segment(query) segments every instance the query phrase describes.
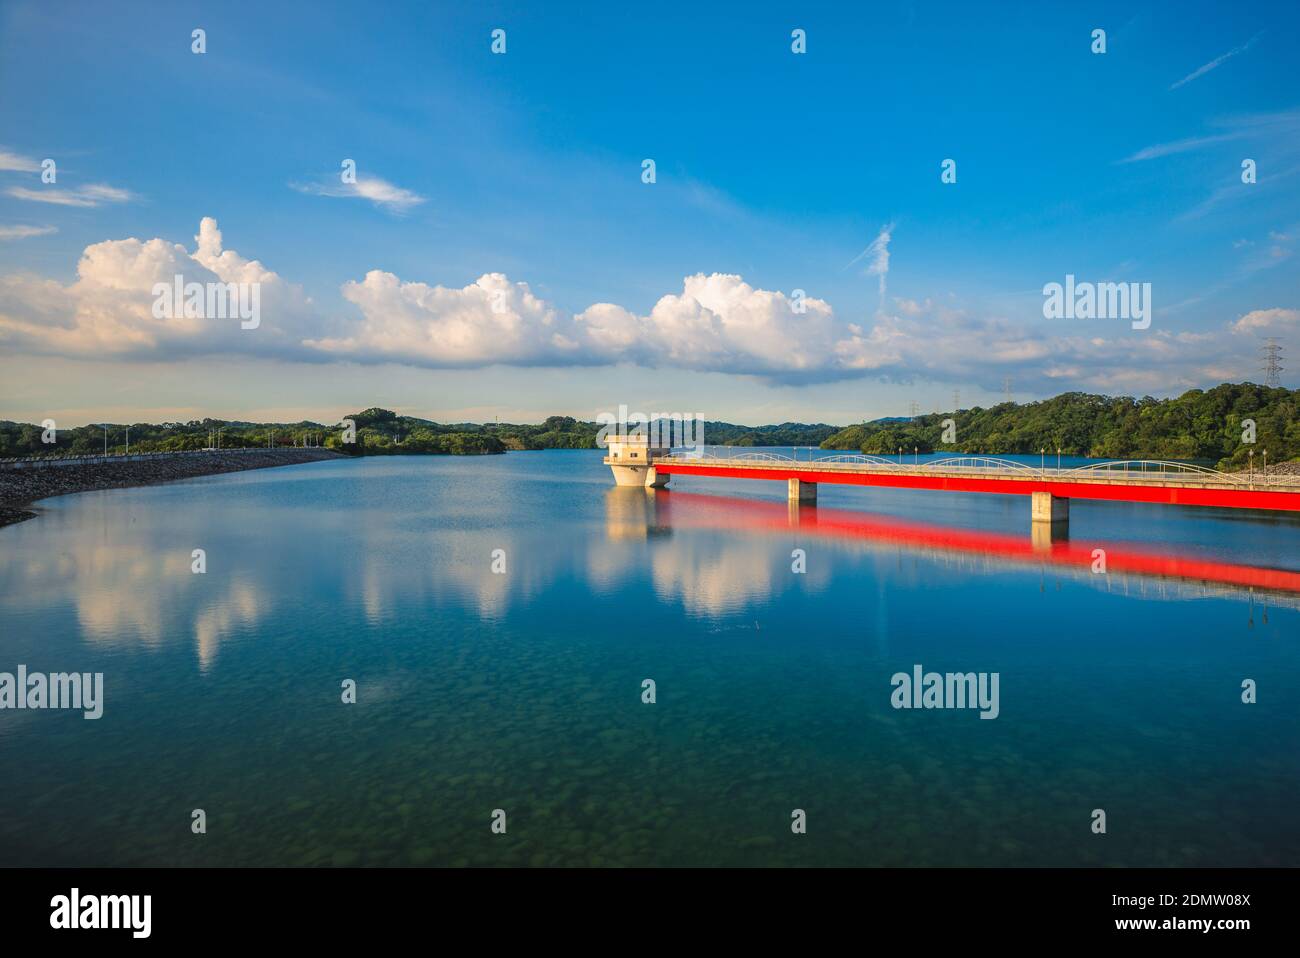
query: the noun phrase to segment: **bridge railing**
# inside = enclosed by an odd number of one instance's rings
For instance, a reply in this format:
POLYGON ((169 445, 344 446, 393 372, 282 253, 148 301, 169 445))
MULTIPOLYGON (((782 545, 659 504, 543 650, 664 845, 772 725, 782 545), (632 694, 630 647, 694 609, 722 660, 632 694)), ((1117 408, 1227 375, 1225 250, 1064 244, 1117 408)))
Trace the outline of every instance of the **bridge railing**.
POLYGON ((1184 462, 1156 460, 1120 460, 1095 463, 1062 472, 1062 476, 1077 476, 1083 478, 1102 476, 1109 478, 1111 473, 1122 472, 1125 478, 1131 478, 1136 471, 1138 479, 1153 475, 1160 477, 1177 476, 1184 478, 1205 478, 1214 481, 1242 485, 1260 481, 1267 483, 1273 477, 1262 473, 1258 478, 1249 473, 1227 473, 1219 470, 1184 462))
POLYGON ((843 454, 805 459, 773 452, 718 453, 712 450, 657 458, 673 462, 743 467, 789 466, 830 471, 928 474, 970 478, 1033 479, 1066 482, 1076 481, 1089 482, 1117 480, 1133 484, 1155 484, 1167 482, 1191 482, 1245 489, 1280 487, 1300 487, 1300 476, 1281 473, 1246 472, 1232 473, 1190 463, 1166 460, 1110 460, 1077 467, 1051 467, 986 456, 949 457, 923 462, 906 460, 906 453, 897 460, 866 454, 843 454))

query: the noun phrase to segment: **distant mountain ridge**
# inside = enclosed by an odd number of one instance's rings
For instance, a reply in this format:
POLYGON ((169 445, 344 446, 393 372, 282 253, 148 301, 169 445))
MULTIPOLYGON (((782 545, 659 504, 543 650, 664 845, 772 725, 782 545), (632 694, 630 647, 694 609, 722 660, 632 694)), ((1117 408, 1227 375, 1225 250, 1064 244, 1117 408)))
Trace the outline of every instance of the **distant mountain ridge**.
MULTIPOLYGON (((371 407, 344 417, 355 423, 356 443, 343 443, 341 424, 304 421, 293 423, 258 423, 207 418, 183 423, 130 423, 130 450, 140 452, 203 449, 218 443, 222 448, 317 445, 360 454, 476 454, 557 448, 594 449, 601 425, 567 416, 551 416, 539 424, 489 423, 440 423, 419 417, 401 415, 380 407, 371 407)), ((0 420, 0 457, 125 451, 128 425, 91 425, 58 430, 56 443, 43 443, 41 426, 0 420)), ((750 446, 817 445, 843 428, 827 424, 786 423, 754 427, 707 420, 703 426, 706 444, 750 446)))
MULTIPOLYGON (((709 445, 754 446, 814 446, 884 455, 904 450, 965 452, 984 454, 1037 453, 1040 449, 1101 458, 1186 459, 1216 463, 1223 468, 1241 468, 1255 452, 1257 464, 1300 459, 1300 391, 1245 383, 1225 383, 1208 390, 1193 389, 1173 399, 1119 397, 1073 392, 1025 404, 1009 403, 908 417, 889 416, 846 427, 790 422, 751 427, 711 419, 704 423, 704 442, 709 445), (1254 442, 1245 441, 1249 423, 1253 423, 1254 442)), ((355 454, 475 454, 558 448, 595 449, 600 423, 556 415, 538 424, 490 423, 441 423, 372 406, 347 417, 355 423, 357 442, 345 445, 339 423, 258 423, 209 419, 159 424, 137 423, 129 425, 132 452, 202 449, 217 441, 224 447, 255 447, 317 444, 355 454)), ((105 448, 105 429, 97 424, 58 431, 56 443, 43 443, 41 426, 0 420, 0 457, 99 452, 105 448)), ((125 451, 126 425, 108 426, 107 449, 125 451)))

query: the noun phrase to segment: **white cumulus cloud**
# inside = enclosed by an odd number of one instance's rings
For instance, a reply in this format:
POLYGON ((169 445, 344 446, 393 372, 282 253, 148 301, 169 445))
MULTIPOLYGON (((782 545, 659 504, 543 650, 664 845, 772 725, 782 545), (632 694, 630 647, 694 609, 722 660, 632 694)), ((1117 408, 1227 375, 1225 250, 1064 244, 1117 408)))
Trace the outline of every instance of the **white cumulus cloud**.
POLYGON ((1272 333, 1277 334, 1297 331, 1300 327, 1300 309, 1271 308, 1248 312, 1232 324, 1232 332, 1237 333, 1272 333))
MULTIPOLYGON (((442 286, 374 269, 340 287, 347 314, 327 317, 294 285, 258 261, 227 248, 215 219, 203 219, 192 249, 159 238, 110 240, 86 246, 71 284, 22 272, 0 277, 0 347, 9 352, 134 360, 236 352, 303 362, 395 363, 428 368, 478 368, 494 365, 558 367, 619 364, 753 376, 791 385, 859 377, 982 384, 995 391, 1006 374, 1026 393, 1082 388, 1137 393, 1249 376, 1257 367, 1258 336, 1294 334, 1300 326, 1300 310, 1280 307, 1254 310, 1211 330, 1188 334, 1157 324, 1137 335, 1124 323, 1046 321, 1037 303, 1024 315, 994 315, 966 310, 949 300, 898 298, 866 319, 839 315, 824 298, 757 288, 733 273, 695 273, 643 311, 612 302, 595 303, 573 314, 535 292, 527 283, 490 271, 466 286, 442 286), (154 284, 170 284, 178 274, 185 282, 258 283, 261 291, 261 326, 242 330, 237 320, 154 317, 154 284)), ((889 227, 868 250, 882 277, 888 268, 889 227)))
POLYGON ((184 353, 245 352, 277 353, 296 346, 309 321, 310 304, 300 290, 260 264, 222 247, 222 236, 214 218, 203 218, 193 254, 183 246, 156 238, 145 241, 133 238, 105 241, 86 247, 78 264, 76 281, 68 285, 28 274, 14 274, 0 278, 0 341, 6 348, 71 356, 162 357, 184 353), (154 317, 155 283, 172 284, 179 274, 185 283, 259 283, 262 324, 256 329, 241 329, 238 320, 154 317))
POLYGON ((662 296, 647 315, 639 316, 612 304, 596 304, 576 316, 581 341, 598 356, 646 365, 764 375, 804 374, 824 369, 834 356, 832 309, 824 300, 805 296, 798 300, 781 292, 753 288, 738 275, 696 274, 684 279, 682 292, 662 296))
POLYGON ((347 282, 342 289, 343 297, 358 306, 363 318, 346 336, 308 340, 305 345, 345 358, 360 360, 390 360, 419 365, 446 366, 482 366, 497 362, 527 365, 560 360, 573 349, 556 309, 534 295, 526 283, 511 283, 503 273, 484 274, 474 283, 459 289, 402 281, 391 273, 372 269, 361 282, 347 282))

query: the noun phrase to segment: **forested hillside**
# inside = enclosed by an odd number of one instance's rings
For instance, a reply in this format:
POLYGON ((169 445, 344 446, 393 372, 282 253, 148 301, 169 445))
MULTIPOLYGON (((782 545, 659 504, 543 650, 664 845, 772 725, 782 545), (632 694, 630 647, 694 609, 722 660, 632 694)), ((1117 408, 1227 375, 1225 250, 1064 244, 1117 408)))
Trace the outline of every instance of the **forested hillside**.
MULTIPOLYGON (((1105 458, 1195 459, 1231 468, 1244 465, 1252 449, 1259 465, 1266 449, 1270 463, 1300 459, 1300 391, 1242 383, 1190 391, 1174 399, 1115 397, 1074 392, 1027 404, 1006 403, 904 419, 888 418, 844 428, 823 424, 788 423, 754 427, 707 420, 703 438, 708 445, 759 446, 808 446, 888 455, 903 450, 966 452, 976 454, 1036 453, 1040 450, 1105 458), (1255 422, 1255 443, 1243 442, 1247 419, 1255 422), (944 442, 945 420, 953 420, 955 439, 944 442)), ((478 454, 553 448, 595 449, 599 423, 555 415, 538 424, 485 423, 439 423, 374 407, 348 416, 355 423, 358 442, 344 445, 339 423, 256 423, 208 419, 179 423, 129 425, 132 452, 202 449, 218 441, 222 448, 321 445, 355 454, 478 454)), ((55 444, 43 443, 40 425, 0 421, 0 457, 125 451, 127 424, 91 425, 57 431, 55 444)))
POLYGON ((823 448, 860 451, 877 455, 896 454, 898 450, 953 451, 982 454, 1037 453, 1040 449, 1100 458, 1183 459, 1207 460, 1227 469, 1244 465, 1252 449, 1259 464, 1266 449, 1270 463, 1300 458, 1300 391, 1245 384, 1224 384, 1208 390, 1193 389, 1174 399, 1115 397, 1074 392, 1027 404, 1008 403, 921 416, 909 421, 883 421, 847 427, 822 443, 823 448), (955 427, 955 441, 943 442, 944 421, 951 419, 955 427), (1255 422, 1255 443, 1243 442, 1247 419, 1255 422))

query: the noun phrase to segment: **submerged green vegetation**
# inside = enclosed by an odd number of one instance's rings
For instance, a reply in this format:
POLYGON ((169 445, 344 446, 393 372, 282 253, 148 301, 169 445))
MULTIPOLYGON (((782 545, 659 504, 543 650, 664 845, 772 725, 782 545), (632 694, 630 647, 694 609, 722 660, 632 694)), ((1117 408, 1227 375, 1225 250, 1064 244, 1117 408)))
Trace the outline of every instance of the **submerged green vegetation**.
POLYGON ((849 427, 824 440, 822 448, 860 451, 874 455, 898 454, 898 450, 928 452, 947 451, 975 454, 1029 454, 1060 449, 1063 454, 1113 459, 1167 459, 1207 461, 1225 469, 1243 468, 1253 450, 1258 466, 1266 449, 1270 463, 1300 459, 1300 391, 1245 384, 1223 384, 1208 390, 1194 389, 1172 399, 1114 397, 1074 392, 1027 404, 1009 403, 920 416, 910 420, 882 420, 849 427), (1250 421, 1254 422, 1254 443, 1247 442, 1250 421), (954 426, 945 442, 946 419, 954 426))
MULTIPOLYGON (((1259 466, 1265 449, 1270 463, 1300 459, 1300 391, 1242 383, 1192 390, 1174 399, 1114 397, 1074 392, 1027 404, 1007 403, 902 419, 883 419, 843 428, 825 424, 786 423, 754 427, 706 420, 703 435, 709 445, 752 446, 810 446, 885 455, 906 451, 990 454, 1053 452, 1102 458, 1186 459, 1213 463, 1227 469, 1243 467, 1253 449, 1259 466), (1255 443, 1245 441, 1249 421, 1254 423, 1255 443), (952 421, 951 441, 945 441, 948 420, 952 421)), ((0 421, 0 458, 39 455, 123 452, 129 435, 132 452, 198 450, 218 443, 223 448, 320 445, 354 455, 427 454, 472 455, 543 449, 595 449, 599 423, 555 415, 538 424, 486 423, 439 423, 374 407, 347 416, 356 426, 356 443, 344 443, 341 423, 259 423, 205 419, 183 423, 91 425, 57 431, 55 443, 43 443, 40 425, 0 421)))

